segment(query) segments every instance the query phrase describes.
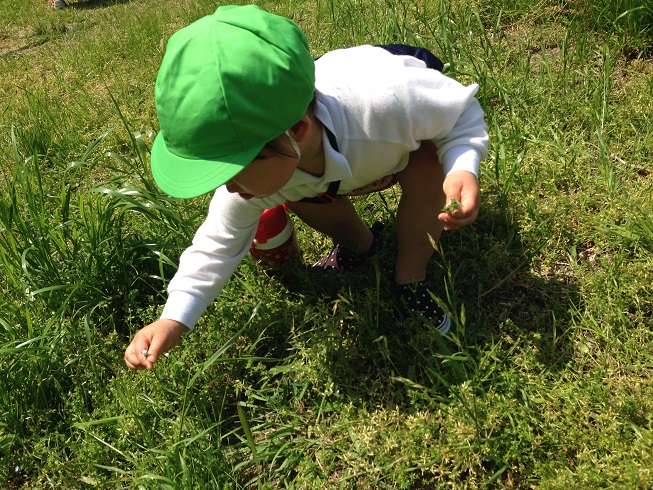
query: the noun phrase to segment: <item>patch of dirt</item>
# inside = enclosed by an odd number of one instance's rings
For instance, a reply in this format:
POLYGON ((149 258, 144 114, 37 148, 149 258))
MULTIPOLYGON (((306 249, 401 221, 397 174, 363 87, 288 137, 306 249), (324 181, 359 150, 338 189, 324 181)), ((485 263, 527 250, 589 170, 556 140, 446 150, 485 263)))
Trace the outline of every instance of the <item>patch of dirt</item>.
POLYGON ((0 30, 0 58, 10 54, 19 52, 29 48, 43 44, 44 40, 38 40, 34 38, 34 34, 30 28, 13 28, 9 27, 4 29, 0 30))

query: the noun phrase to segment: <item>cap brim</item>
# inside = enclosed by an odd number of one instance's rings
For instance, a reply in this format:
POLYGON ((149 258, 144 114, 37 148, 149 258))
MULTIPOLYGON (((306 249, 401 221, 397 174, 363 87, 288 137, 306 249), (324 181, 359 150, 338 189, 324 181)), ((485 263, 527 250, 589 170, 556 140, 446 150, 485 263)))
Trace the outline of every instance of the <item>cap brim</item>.
POLYGON ((151 166, 153 176, 160 189, 171 196, 181 198, 193 198, 212 191, 230 180, 246 167, 258 154, 265 144, 247 151, 213 160, 191 159, 181 157, 170 152, 167 147, 161 131, 155 139, 152 147, 151 166))

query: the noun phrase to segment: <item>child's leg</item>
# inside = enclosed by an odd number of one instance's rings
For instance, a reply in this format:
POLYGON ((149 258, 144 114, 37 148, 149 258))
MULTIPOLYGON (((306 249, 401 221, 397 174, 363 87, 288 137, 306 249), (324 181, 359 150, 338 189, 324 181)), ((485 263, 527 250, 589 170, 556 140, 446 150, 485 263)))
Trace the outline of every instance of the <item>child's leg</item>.
POLYGON ((442 167, 438 160, 435 144, 424 140, 419 149, 411 153, 408 166, 396 175, 403 191, 397 212, 398 254, 395 270, 395 281, 401 285, 424 280, 426 276, 426 266, 434 251, 429 239, 429 234, 437 244, 444 225, 437 217, 445 202, 443 187, 444 176, 442 167))
POLYGON ((363 253, 369 250, 373 241, 373 234, 357 213, 351 201, 345 196, 337 196, 333 203, 325 204, 319 204, 299 202, 288 202, 287 207, 293 211, 302 221, 312 228, 332 238, 335 243, 341 244, 348 249, 356 253, 363 253))

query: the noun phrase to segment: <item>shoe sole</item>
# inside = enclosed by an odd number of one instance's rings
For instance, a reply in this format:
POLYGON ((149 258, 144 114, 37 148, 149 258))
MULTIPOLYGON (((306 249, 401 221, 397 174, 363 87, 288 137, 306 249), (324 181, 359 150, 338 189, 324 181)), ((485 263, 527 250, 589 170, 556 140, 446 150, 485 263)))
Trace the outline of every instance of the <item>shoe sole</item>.
POLYGON ((447 314, 445 320, 441 325, 436 328, 440 334, 445 335, 450 332, 451 326, 451 320, 450 318, 447 314))

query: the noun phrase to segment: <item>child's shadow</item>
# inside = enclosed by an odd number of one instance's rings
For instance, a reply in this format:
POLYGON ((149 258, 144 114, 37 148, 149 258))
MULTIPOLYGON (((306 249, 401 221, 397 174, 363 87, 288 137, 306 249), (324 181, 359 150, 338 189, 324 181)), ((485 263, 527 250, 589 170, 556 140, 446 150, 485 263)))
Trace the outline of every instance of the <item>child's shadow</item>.
POLYGON ((77 9, 81 10, 88 9, 104 8, 113 5, 129 3, 133 0, 93 0, 79 1, 75 2, 69 2, 68 5, 69 8, 77 9))
MULTIPOLYGON (((454 233, 446 233, 441 242, 442 253, 436 253, 429 272, 434 289, 454 320, 451 335, 443 337, 432 326, 424 325, 416 318, 402 318, 389 286, 394 260, 385 260, 356 272, 319 271, 309 268, 294 272, 286 283, 289 290, 301 295, 308 312, 314 306, 323 310, 325 304, 331 305, 333 315, 325 318, 324 328, 311 334, 310 342, 321 343, 331 378, 341 393, 346 393, 353 403, 372 400, 378 403, 385 398, 390 406, 400 403, 404 393, 417 386, 431 397, 448 398, 451 387, 469 381, 481 388, 492 379, 491 373, 517 349, 530 351, 532 363, 544 366, 547 371, 557 371, 566 365, 572 351, 570 340, 572 313, 579 300, 578 288, 561 263, 557 271, 536 271, 537 252, 521 242, 519 226, 506 209, 497 205, 485 207, 475 225, 454 233), (398 387, 389 398, 387 390, 391 384, 398 387)), ((395 230, 391 217, 386 222, 386 235, 389 248, 388 257, 395 257, 395 230)))

